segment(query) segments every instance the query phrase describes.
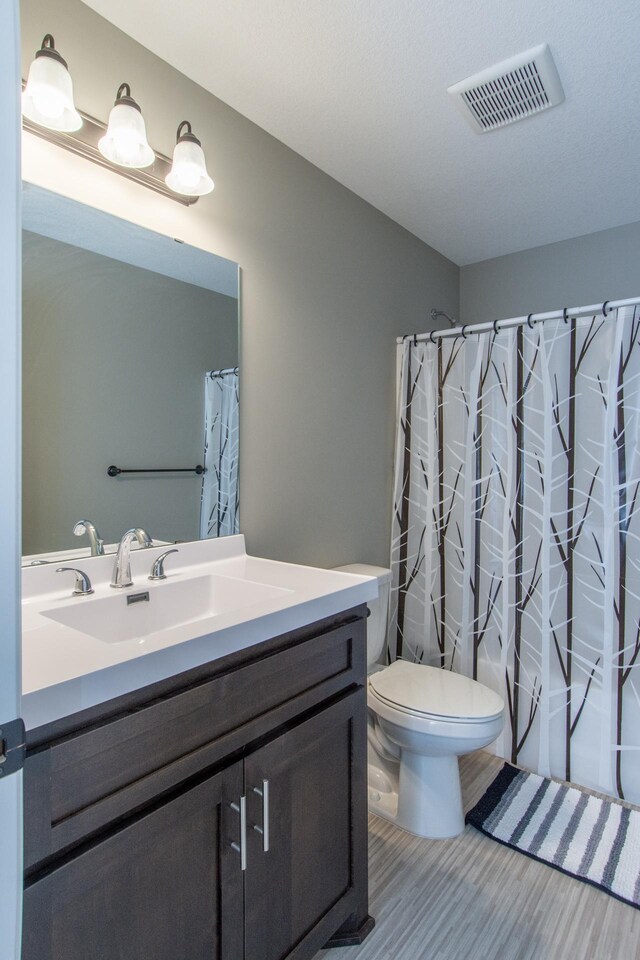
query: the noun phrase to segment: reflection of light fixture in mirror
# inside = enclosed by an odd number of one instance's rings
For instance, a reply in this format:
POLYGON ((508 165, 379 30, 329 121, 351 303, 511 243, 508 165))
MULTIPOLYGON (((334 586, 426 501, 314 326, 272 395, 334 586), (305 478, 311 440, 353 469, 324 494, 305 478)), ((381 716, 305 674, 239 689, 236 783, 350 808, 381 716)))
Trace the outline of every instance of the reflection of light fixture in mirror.
POLYGON ((155 155, 147 140, 145 124, 139 105, 132 98, 129 84, 123 83, 119 87, 114 105, 111 110, 106 133, 99 141, 98 148, 103 156, 111 162, 121 166, 138 169, 150 166, 154 161, 155 155))
POLYGON ((214 184, 207 172, 205 158, 201 143, 194 135, 189 121, 182 121, 178 127, 176 145, 174 149, 172 167, 165 180, 170 189, 180 194, 188 196, 201 196, 211 192, 214 188, 214 184))
POLYGON ((22 96, 22 113, 32 122, 52 130, 68 132, 78 130, 82 125, 82 118, 75 108, 73 97, 73 87, 67 64, 55 48, 55 41, 50 33, 43 38, 41 49, 37 51, 29 70, 27 83, 22 96))

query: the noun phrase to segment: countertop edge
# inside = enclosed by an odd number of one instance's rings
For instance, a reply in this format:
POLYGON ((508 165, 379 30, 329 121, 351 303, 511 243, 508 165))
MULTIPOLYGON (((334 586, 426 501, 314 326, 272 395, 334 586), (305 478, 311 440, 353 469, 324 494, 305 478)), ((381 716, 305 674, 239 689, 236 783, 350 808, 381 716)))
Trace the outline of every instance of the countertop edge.
POLYGON ((88 674, 24 694, 22 700, 22 715, 27 731, 34 730, 134 691, 245 649, 363 604, 377 596, 377 582, 372 579, 324 595, 303 600, 299 603, 229 627, 88 674))

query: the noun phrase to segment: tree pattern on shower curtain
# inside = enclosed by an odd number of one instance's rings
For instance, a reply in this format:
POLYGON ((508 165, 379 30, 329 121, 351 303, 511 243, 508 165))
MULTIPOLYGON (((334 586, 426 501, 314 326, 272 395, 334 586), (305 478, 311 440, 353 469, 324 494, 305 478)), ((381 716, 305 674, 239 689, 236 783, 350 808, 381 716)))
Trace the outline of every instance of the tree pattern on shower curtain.
POLYGON ((596 316, 416 343, 408 337, 402 344, 392 544, 393 580, 389 654, 461 672, 488 685, 505 697, 506 723, 496 747, 503 757, 528 768, 640 803, 640 309, 629 307, 596 316))
POLYGON ((200 538, 209 538, 239 533, 239 493, 238 476, 239 454, 239 380, 237 367, 221 371, 212 371, 205 374, 205 412, 204 463, 205 471, 202 481, 200 521, 200 538))

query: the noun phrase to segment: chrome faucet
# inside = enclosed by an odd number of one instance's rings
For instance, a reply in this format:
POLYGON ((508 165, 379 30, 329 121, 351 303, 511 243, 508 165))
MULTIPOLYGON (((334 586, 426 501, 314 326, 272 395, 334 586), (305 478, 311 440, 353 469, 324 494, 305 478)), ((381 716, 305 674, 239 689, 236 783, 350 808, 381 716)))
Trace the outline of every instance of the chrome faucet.
POLYGON ((152 581, 167 580, 167 576, 164 571, 164 560, 170 555, 179 552, 175 547, 165 552, 155 559, 152 566, 151 572, 148 579, 152 581))
POLYGON ((94 593, 90 579, 83 571, 77 568, 65 566, 63 566, 56 569, 56 573, 67 572, 74 572, 76 579, 75 586, 72 593, 73 596, 87 596, 94 593))
POLYGON ((124 534, 120 542, 116 556, 111 583, 111 587, 116 588, 124 588, 132 585, 130 562, 131 543, 137 539, 142 548, 152 546, 152 540, 148 534, 144 529, 137 527, 129 530, 124 534))
POLYGON ((97 529, 93 523, 86 519, 82 519, 75 524, 73 531, 74 535, 78 537, 82 536, 86 533, 89 537, 91 552, 91 556, 100 556, 104 555, 104 542, 100 537, 97 529))

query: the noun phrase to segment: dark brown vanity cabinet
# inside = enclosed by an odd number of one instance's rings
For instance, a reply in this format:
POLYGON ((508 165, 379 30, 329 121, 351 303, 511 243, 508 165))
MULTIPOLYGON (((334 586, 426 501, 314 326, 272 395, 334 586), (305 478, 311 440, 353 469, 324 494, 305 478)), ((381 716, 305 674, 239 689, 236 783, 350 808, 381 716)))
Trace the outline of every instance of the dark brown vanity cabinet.
POLYGON ((312 956, 307 949, 292 952, 318 924, 322 926, 313 938, 316 950, 323 946, 341 924, 340 915, 344 915, 345 901, 357 902, 358 827, 352 787, 362 793, 361 772, 353 770, 355 756, 360 767, 364 690, 359 690, 252 753, 245 762, 248 831, 245 879, 245 960, 279 960, 284 957, 312 956))
POLYGON ((230 842, 234 826, 228 802, 242 790, 242 766, 235 765, 148 812, 72 857, 26 888, 24 898, 23 960, 174 960, 181 957, 242 960, 242 878, 230 842))
POLYGON ((360 609, 256 647, 176 678, 173 692, 165 683, 111 704, 107 716, 94 715, 55 729, 54 740, 37 730, 25 768, 25 874, 23 960, 298 960, 312 957, 325 943, 359 943, 373 924, 367 913, 366 796, 366 696, 364 686, 364 618, 360 609), (234 714, 233 692, 243 672, 263 685, 246 691, 234 714), (177 729, 192 749, 181 755, 174 738, 177 729), (225 711, 214 708, 225 691, 229 699, 225 711), (115 767, 130 760, 128 777, 115 767), (253 716, 246 711, 247 696, 254 705, 253 716))

